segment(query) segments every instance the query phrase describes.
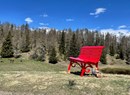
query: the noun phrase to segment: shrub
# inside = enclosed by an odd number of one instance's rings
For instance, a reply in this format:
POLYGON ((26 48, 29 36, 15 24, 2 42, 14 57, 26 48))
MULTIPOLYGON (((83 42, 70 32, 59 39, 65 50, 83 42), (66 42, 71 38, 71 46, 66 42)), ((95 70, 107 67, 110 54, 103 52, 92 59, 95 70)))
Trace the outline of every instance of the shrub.
POLYGON ((45 49, 41 47, 39 47, 35 49, 30 56, 30 58, 38 61, 45 61, 45 49))
POLYGON ((14 58, 20 58, 21 56, 18 50, 14 50, 14 58))
POLYGON ((116 59, 120 59, 120 57, 117 53, 116 58, 116 59))
POLYGON ((19 55, 14 55, 14 58, 20 58, 22 56, 18 54, 19 55))
POLYGON ((67 85, 69 89, 72 89, 76 84, 74 80, 68 80, 68 84, 67 85))
POLYGON ((114 68, 106 67, 108 68, 104 68, 100 70, 104 73, 117 74, 126 74, 130 75, 130 69, 126 68, 114 68))
POLYGON ((130 65, 130 62, 126 61, 126 64, 129 65, 130 65))

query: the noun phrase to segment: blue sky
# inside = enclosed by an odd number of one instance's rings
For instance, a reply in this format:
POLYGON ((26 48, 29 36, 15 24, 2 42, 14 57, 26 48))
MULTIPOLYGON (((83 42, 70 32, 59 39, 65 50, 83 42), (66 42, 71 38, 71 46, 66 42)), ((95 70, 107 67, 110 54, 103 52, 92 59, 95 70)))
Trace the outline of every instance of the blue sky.
POLYGON ((17 25, 21 25, 26 23, 27 22, 28 22, 31 28, 38 28, 47 27, 51 28, 62 29, 71 28, 75 30, 76 29, 82 28, 95 29, 106 29, 121 30, 119 29, 128 30, 126 31, 130 30, 130 0, 0 0, 0 21, 3 22, 10 22, 17 25))

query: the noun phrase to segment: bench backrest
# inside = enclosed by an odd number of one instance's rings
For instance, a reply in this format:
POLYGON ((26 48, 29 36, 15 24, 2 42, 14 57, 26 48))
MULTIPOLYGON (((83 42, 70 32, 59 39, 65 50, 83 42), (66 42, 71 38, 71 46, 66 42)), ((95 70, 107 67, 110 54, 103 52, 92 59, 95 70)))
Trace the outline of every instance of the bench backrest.
POLYGON ((79 58, 81 58, 85 60, 90 60, 91 61, 98 62, 99 61, 102 54, 102 49, 103 51, 104 46, 83 46, 80 50, 79 58))

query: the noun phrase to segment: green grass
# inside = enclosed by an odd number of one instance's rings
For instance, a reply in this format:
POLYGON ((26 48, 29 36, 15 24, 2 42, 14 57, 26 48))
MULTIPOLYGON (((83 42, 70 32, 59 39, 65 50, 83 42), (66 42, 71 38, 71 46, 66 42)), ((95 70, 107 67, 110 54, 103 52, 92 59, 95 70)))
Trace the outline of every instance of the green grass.
MULTIPOLYGON (((23 62, 20 62, 21 59, 14 59, 14 63, 10 63, 9 59, 0 59, 4 61, 5 62, 0 62, 0 95, 130 95, 130 76, 128 75, 107 74, 102 74, 102 78, 97 78, 93 76, 87 76, 81 77, 78 75, 71 74, 67 74, 67 65, 62 65, 61 63, 55 64, 55 65, 42 62, 39 62, 31 60, 23 60, 23 62)), ((78 70, 75 68, 74 68, 74 69, 78 70)))
POLYGON ((58 64, 55 64, 55 65, 43 62, 31 60, 28 60, 22 59, 22 61, 21 63, 21 59, 2 59, 0 60, 4 62, 0 62, 0 71, 44 71, 44 72, 48 71, 46 72, 51 71, 62 71, 68 69, 63 66, 58 64), (10 62, 10 60, 14 60, 14 62, 10 62))
POLYGON ((119 67, 113 67, 115 68, 111 67, 105 67, 107 68, 103 68, 100 70, 104 73, 115 74, 123 74, 130 75, 130 66, 129 68, 127 67, 128 68, 121 67, 123 68, 119 67))

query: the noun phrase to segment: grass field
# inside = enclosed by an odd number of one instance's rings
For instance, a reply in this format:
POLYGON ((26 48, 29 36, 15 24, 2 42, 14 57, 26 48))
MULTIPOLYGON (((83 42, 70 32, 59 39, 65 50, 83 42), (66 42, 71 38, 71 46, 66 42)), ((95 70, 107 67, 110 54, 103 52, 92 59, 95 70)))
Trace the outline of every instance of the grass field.
MULTIPOLYGON (((130 95, 130 75, 104 74, 102 74, 102 78, 97 78, 93 76, 88 76, 80 77, 79 75, 71 74, 67 74, 67 63, 61 63, 55 64, 55 65, 42 62, 33 61, 31 60, 19 59, 14 59, 14 62, 10 62, 10 59, 0 59, 1 60, 0 65, 0 95, 130 95)), ((72 69, 73 72, 76 69, 72 69)))

